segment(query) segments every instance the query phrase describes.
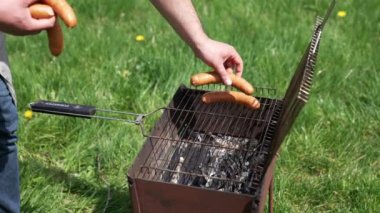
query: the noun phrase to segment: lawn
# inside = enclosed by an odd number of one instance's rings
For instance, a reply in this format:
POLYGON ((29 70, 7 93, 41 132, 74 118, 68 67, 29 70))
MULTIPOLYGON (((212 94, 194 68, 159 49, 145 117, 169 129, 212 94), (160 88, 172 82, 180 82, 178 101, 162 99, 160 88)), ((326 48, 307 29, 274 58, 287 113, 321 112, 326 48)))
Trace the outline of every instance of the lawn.
MULTIPOLYGON (((21 183, 22 212, 132 212, 126 177, 126 173, 145 140, 136 126, 130 124, 35 114, 31 120, 24 119, 23 114, 30 102, 41 99, 94 105, 100 108, 145 113, 166 105, 180 84, 187 84, 192 74, 210 69, 192 54, 192 51, 176 34, 148 1, 84 0, 71 1, 79 20, 77 28, 70 30, 65 29, 65 50, 59 58, 53 58, 48 52, 46 33, 28 37, 8 37, 7 44, 18 101, 20 124, 18 135, 21 183), (143 35, 145 40, 139 43, 135 40, 136 35, 143 35)), ((325 29, 319 54, 310 100, 301 113, 284 143, 276 169, 275 198, 275 207, 278 212, 376 212, 380 204, 380 53, 380 17, 379 2, 375 0, 360 1, 340 0, 325 29), (336 16, 340 10, 348 12, 345 17, 336 16)), ((210 37, 232 44, 240 53, 245 63, 244 77, 255 86, 276 87, 278 96, 282 97, 293 73, 309 41, 316 16, 324 14, 329 2, 313 0, 291 1, 238 0, 232 1, 209 0, 205 1, 194 1, 205 29, 210 37)))

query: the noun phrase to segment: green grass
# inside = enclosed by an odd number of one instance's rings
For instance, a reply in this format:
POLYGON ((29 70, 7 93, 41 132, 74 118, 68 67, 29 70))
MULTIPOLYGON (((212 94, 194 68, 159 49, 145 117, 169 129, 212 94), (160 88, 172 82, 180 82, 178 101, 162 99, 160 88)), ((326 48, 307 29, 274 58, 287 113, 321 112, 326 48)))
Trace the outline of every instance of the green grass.
MULTIPOLYGON (((131 205, 126 178, 126 173, 144 141, 138 127, 122 123, 75 119, 37 114, 29 122, 22 117, 28 103, 40 99, 45 99, 95 105, 100 108, 114 109, 136 112, 149 112, 168 103, 180 83, 187 84, 190 74, 209 70, 176 35, 170 27, 148 1, 85 0, 72 2, 79 19, 78 27, 69 31, 65 29, 65 51, 59 58, 54 59, 49 55, 45 33, 30 37, 8 37, 8 47, 15 87, 18 95, 18 108, 20 117, 19 142, 21 180, 22 212, 131 212, 131 205), (139 33, 145 36, 145 42, 138 43, 134 39, 139 33)), ((380 12, 377 1, 370 0, 363 2, 347 0, 339 2, 324 32, 310 100, 298 118, 285 142, 276 168, 275 203, 277 212, 376 212, 380 204, 380 135, 380 71, 379 52, 380 12), (347 11, 346 18, 338 18, 335 13, 339 10, 347 11)), ((245 61, 244 77, 256 86, 268 86, 278 89, 278 95, 282 97, 311 35, 316 15, 323 15, 329 2, 312 0, 294 1, 255 1, 249 0, 227 1, 194 1, 207 33, 214 38, 234 45, 245 61)))

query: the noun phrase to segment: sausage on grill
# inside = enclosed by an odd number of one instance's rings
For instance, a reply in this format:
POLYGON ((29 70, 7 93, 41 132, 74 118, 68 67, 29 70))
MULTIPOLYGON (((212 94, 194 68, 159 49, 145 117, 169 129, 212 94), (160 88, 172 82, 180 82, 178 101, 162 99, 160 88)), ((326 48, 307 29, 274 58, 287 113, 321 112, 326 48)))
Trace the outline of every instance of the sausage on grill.
POLYGON ((216 103, 231 102, 241 104, 246 106, 252 109, 259 109, 260 107, 260 103, 255 97, 247 95, 241 92, 231 91, 214 91, 212 92, 208 92, 202 95, 202 101, 207 104, 216 103))

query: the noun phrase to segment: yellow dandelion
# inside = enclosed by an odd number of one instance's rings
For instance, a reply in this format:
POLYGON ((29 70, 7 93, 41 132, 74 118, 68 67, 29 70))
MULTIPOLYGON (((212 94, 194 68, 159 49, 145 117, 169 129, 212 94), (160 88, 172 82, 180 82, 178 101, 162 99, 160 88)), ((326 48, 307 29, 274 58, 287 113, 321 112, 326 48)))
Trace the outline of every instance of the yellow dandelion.
POLYGON ((340 17, 345 17, 347 14, 347 12, 342 10, 343 11, 338 11, 337 16, 340 17))
POLYGON ((33 112, 30 110, 28 110, 24 112, 24 115, 25 119, 29 119, 28 120, 32 119, 33 115, 33 112))
POLYGON ((126 71, 125 69, 122 73, 122 75, 124 78, 128 78, 130 75, 130 71, 126 69, 126 71))
POLYGON ((142 35, 137 35, 135 38, 135 39, 137 42, 141 42, 145 40, 145 37, 142 35))

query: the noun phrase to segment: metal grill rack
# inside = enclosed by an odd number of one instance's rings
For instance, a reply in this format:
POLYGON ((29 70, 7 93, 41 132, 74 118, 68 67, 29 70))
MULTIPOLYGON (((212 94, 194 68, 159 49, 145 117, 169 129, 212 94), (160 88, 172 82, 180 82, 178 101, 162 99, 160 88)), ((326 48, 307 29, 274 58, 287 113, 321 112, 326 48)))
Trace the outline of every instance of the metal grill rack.
MULTIPOLYGON (((282 105, 280 100, 265 98, 259 98, 262 108, 254 111, 240 105, 229 103, 207 105, 201 102, 201 95, 207 90, 191 89, 181 86, 169 106, 165 109, 152 134, 148 136, 147 143, 152 148, 149 156, 140 167, 137 177, 143 179, 210 188, 217 190, 254 194, 258 188, 263 171, 264 161, 268 153, 269 141, 273 136, 267 130, 269 126, 277 124, 273 113, 282 105)), ((267 89, 266 93, 273 93, 274 90, 267 89)), ((265 89, 260 89, 263 93, 265 89)))

